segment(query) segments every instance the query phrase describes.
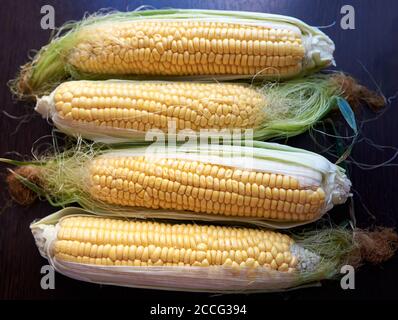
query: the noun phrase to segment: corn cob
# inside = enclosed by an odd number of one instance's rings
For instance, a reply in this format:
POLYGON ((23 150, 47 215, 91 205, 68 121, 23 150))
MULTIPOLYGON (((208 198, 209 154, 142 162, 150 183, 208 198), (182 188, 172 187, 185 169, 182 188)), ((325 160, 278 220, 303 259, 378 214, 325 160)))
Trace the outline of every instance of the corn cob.
POLYGON ((319 75, 263 87, 234 83, 173 82, 147 81, 122 81, 118 80, 98 81, 73 81, 62 83, 48 96, 38 98, 35 110, 42 114, 44 118, 51 118, 54 124, 65 133, 104 142, 139 141, 148 139, 148 133, 161 130, 162 134, 169 138, 175 135, 195 136, 205 132, 214 132, 214 134, 251 133, 256 140, 293 136, 303 132, 325 117, 330 110, 337 107, 337 102, 345 97, 353 108, 358 107, 359 92, 363 100, 370 101, 368 98, 377 96, 358 84, 351 78, 341 74, 319 75))
POLYGON ((77 79, 139 76, 190 77, 194 76, 232 78, 241 78, 257 76, 264 78, 287 78, 311 72, 329 65, 333 60, 334 44, 324 33, 294 18, 268 14, 203 10, 157 10, 142 12, 115 13, 104 16, 96 15, 76 24, 67 24, 61 31, 68 31, 65 35, 56 37, 51 43, 42 49, 29 65, 25 66, 18 81, 16 90, 21 94, 29 92, 35 94, 46 89, 47 84, 61 81, 71 75, 77 79))
POLYGON ((277 219, 281 221, 309 221, 319 216, 325 205, 325 190, 321 187, 304 185, 299 183, 298 179, 288 175, 263 172, 255 170, 250 171, 206 162, 164 158, 117 156, 113 157, 100 157, 92 161, 89 167, 90 194, 93 198, 110 204, 157 209, 185 210, 218 215, 254 217, 261 219, 277 219))
POLYGON ((170 121, 175 121, 177 130, 190 129, 197 131, 201 129, 242 128, 253 128, 259 125, 262 119, 256 117, 265 103, 265 97, 257 91, 247 86, 236 84, 230 84, 175 82, 164 83, 160 82, 145 82, 111 81, 100 82, 92 81, 63 82, 55 91, 52 99, 38 103, 38 109, 43 108, 39 105, 47 102, 47 105, 54 106, 58 116, 63 120, 86 123, 104 127, 114 127, 122 129, 131 129, 144 132, 157 127, 167 132, 170 121))
POLYGON ((40 252, 59 271, 74 278, 90 279, 94 281, 141 287, 153 287, 166 289, 211 291, 226 290, 243 290, 259 288, 264 290, 292 285, 298 280, 300 274, 309 274, 318 268, 321 260, 319 256, 297 244, 291 237, 282 233, 264 230, 208 225, 178 224, 109 218, 90 215, 80 209, 70 207, 32 224, 31 229, 40 252), (121 275, 125 279, 119 284, 117 279, 121 275), (207 279, 201 284, 199 279, 207 279))
POLYGON ((347 264, 358 266, 362 260, 380 263, 393 255, 394 247, 398 240, 396 233, 389 229, 379 230, 373 233, 360 230, 351 231, 343 229, 324 229, 306 233, 299 237, 266 230, 209 225, 182 224, 110 218, 109 216, 99 217, 78 208, 69 207, 32 224, 31 229, 40 252, 56 270, 70 277, 91 282, 158 289, 174 290, 224 292, 259 291, 272 291, 294 287, 327 278, 332 278, 339 274, 341 266, 347 264), (368 255, 362 254, 371 248, 372 252, 368 255), (375 253, 375 248, 380 250, 380 254, 375 253))
POLYGON ((280 271, 293 271, 297 265, 297 258, 292 255, 291 248, 293 241, 287 236, 276 232, 216 226, 202 226, 187 224, 170 224, 142 221, 131 221, 93 217, 77 216, 79 217, 67 217, 60 221, 56 239, 54 243, 54 257, 66 261, 101 265, 170 266, 204 266, 259 267, 265 267, 280 271))
POLYGON ((255 142, 254 147, 224 145, 186 146, 176 149, 170 146, 162 150, 139 147, 114 151, 109 150, 89 155, 81 151, 71 155, 61 154, 34 169, 35 176, 26 176, 31 182, 28 186, 38 192, 44 194, 53 204, 63 204, 78 201, 83 207, 130 216, 164 217, 181 219, 234 220, 258 223, 262 221, 273 224, 301 224, 317 219, 334 205, 345 202, 349 195, 350 183, 342 169, 332 164, 319 155, 302 150, 276 144, 255 142))
POLYGON ((305 50, 300 29, 292 25, 275 25, 259 26, 234 23, 214 22, 193 19, 188 21, 141 21, 101 24, 88 27, 85 31, 84 37, 90 40, 78 44, 76 48, 72 50, 68 58, 68 63, 84 72, 96 74, 133 74, 156 75, 217 75, 221 74, 254 75, 260 72, 271 75, 276 74, 285 77, 300 73, 305 55, 305 50))

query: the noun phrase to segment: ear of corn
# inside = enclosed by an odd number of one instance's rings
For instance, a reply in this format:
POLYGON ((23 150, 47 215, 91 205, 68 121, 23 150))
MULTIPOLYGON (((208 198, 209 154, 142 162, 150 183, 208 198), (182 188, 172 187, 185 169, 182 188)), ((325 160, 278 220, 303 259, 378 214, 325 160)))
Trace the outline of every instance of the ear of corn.
POLYGON ((244 146, 220 145, 165 147, 143 147, 95 152, 91 155, 81 151, 70 154, 59 154, 39 167, 40 179, 44 194, 55 206, 78 201, 83 207, 106 213, 113 213, 126 216, 174 218, 179 219, 227 220, 242 221, 278 227, 287 227, 310 222, 317 219, 336 204, 344 203, 349 195, 350 182, 340 167, 334 165, 321 156, 307 151, 276 144, 255 142, 253 147, 244 146))
POLYGON ((301 72, 305 51, 301 31, 296 27, 286 24, 248 24, 232 21, 210 21, 210 17, 198 19, 165 21, 151 19, 147 21, 120 22, 116 23, 111 22, 91 26, 82 31, 82 37, 90 40, 80 42, 75 49, 71 50, 68 61, 73 67, 83 72, 93 74, 132 74, 177 76, 235 74, 240 75, 254 75, 260 72, 271 75, 279 74, 283 77, 291 76, 301 72), (108 52, 103 51, 108 47, 108 52))
POLYGON ((227 79, 252 77, 284 79, 309 73, 327 66, 333 62, 334 44, 324 33, 294 18, 276 15, 256 13, 201 10, 156 10, 141 12, 113 13, 106 15, 95 15, 75 24, 68 24, 62 28, 60 34, 65 34, 54 38, 50 44, 43 48, 33 60, 32 64, 25 66, 20 77, 16 82, 15 91, 20 94, 29 93, 34 94, 42 93, 52 84, 61 81, 71 75, 77 79, 99 79, 161 76, 168 77, 193 77, 227 79))
POLYGON ((309 221, 320 215, 325 203, 325 190, 320 187, 312 189, 297 179, 287 174, 264 173, 255 169, 251 171, 228 166, 222 164, 196 160, 160 157, 136 156, 110 154, 93 160, 89 167, 90 194, 93 198, 110 204, 134 207, 145 207, 151 209, 185 210, 224 216, 237 216, 263 219, 264 218, 292 221, 309 221))
POLYGON ((194 135, 204 131, 214 131, 219 133, 226 129, 232 132, 250 129, 256 139, 260 140, 278 137, 288 137, 301 133, 323 118, 335 105, 336 97, 344 94, 334 76, 319 75, 280 84, 267 85, 263 87, 226 83, 174 82, 146 81, 120 81, 116 80, 100 81, 72 81, 61 84, 49 95, 38 99, 36 109, 43 117, 50 118, 59 129, 71 135, 78 135, 98 141, 110 142, 127 141, 140 141, 145 140, 149 131, 160 130, 167 137, 176 134, 194 135))
POLYGON ((187 224, 167 224, 159 222, 137 221, 130 221, 92 217, 69 217, 59 222, 57 237, 53 248, 55 257, 66 261, 101 265, 174 266, 225 266, 232 265, 242 267, 265 267, 284 272, 293 271, 297 264, 297 258, 292 255, 290 247, 293 243, 290 238, 276 232, 244 229, 239 229, 217 226, 202 226, 187 224), (255 246, 263 249, 255 250, 255 246))
POLYGON ((331 278, 340 270, 339 265, 345 255, 353 249, 352 236, 349 231, 333 230, 320 231, 315 242, 308 235, 306 239, 296 241, 290 236, 277 232, 255 229, 208 225, 181 224, 120 219, 95 216, 81 209, 70 207, 32 224, 31 229, 40 253, 60 272, 73 278, 93 282, 126 286, 171 290, 222 292, 282 290, 326 278, 331 278), (305 248, 310 243, 311 251, 305 248))

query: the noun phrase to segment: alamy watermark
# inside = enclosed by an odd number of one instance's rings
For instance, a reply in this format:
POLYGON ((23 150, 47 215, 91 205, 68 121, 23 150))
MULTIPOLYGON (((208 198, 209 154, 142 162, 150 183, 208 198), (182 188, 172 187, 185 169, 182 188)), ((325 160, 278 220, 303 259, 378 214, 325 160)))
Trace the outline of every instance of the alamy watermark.
POLYGON ((345 265, 341 267, 340 273, 345 275, 341 278, 340 283, 340 285, 343 290, 352 289, 350 290, 355 289, 355 270, 353 266, 349 265, 345 265))
POLYGON ((173 157, 178 151, 186 151, 191 153, 191 157, 194 157, 196 161, 209 161, 209 158, 214 157, 218 158, 223 157, 227 157, 232 160, 240 161, 240 165, 244 168, 251 168, 253 164, 253 148, 254 133, 253 129, 203 129, 196 131, 189 129, 177 130, 176 122, 172 120, 168 122, 168 127, 166 132, 159 129, 150 129, 145 134, 145 142, 153 142, 145 150, 145 156, 149 158, 164 157, 173 157), (218 148, 221 143, 225 148, 218 148))
POLYGON ((55 289, 55 272, 54 268, 50 265, 45 265, 41 267, 40 273, 43 274, 43 275, 40 281, 40 285, 43 290, 54 289, 55 289))
POLYGON ((340 27, 344 30, 354 30, 355 28, 355 10, 353 6, 351 5, 344 5, 343 7, 342 5, 340 12, 343 16, 340 21, 340 27))
POLYGON ((40 21, 40 25, 43 30, 49 30, 47 29, 54 30, 55 28, 55 11, 53 6, 49 5, 45 5, 41 7, 40 13, 43 15, 40 21))

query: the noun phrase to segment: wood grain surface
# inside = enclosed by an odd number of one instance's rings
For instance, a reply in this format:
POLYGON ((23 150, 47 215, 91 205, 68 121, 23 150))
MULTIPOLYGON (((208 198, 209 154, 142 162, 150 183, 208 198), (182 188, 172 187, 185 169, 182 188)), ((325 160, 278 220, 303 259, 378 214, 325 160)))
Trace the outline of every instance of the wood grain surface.
MULTIPOLYGON (((344 70, 372 88, 379 87, 387 98, 397 94, 398 44, 396 33, 398 22, 398 2, 393 0, 374 1, 274 0, 256 0, 236 1, 232 0, 172 1, 135 1, 45 0, 2 0, 0 12, 0 107, 2 111, 0 115, 1 136, 0 141, 0 157, 10 157, 29 160, 32 147, 50 141, 51 125, 34 113, 32 103, 14 102, 7 86, 7 81, 14 77, 20 65, 25 63, 30 50, 39 48, 48 42, 50 31, 41 29, 40 24, 41 15, 40 8, 47 3, 55 8, 56 25, 60 26, 66 21, 81 18, 85 12, 94 12, 101 8, 112 8, 124 11, 133 10, 142 5, 149 5, 158 8, 172 7, 177 8, 201 8, 254 11, 284 14, 297 17, 314 26, 330 26, 324 30, 336 43, 335 56, 338 70, 344 70), (342 30, 340 26, 340 9, 347 3, 355 8, 356 30, 342 30)), ((40 286, 40 269, 46 262, 38 253, 28 226, 34 220, 57 210, 44 202, 38 202, 28 208, 15 205, 10 199, 5 185, 6 167, 1 165, 0 170, 1 174, 0 251, 0 299, 84 299, 88 298, 109 299, 133 299, 138 303, 184 302, 189 303, 236 303, 259 304, 267 300, 344 299, 390 299, 396 297, 398 259, 395 257, 381 266, 366 266, 356 272, 356 290, 342 290, 339 281, 324 281, 322 287, 304 289, 283 293, 243 295, 214 295, 122 288, 85 283, 73 280, 56 273, 55 290, 42 290, 40 286)), ((365 170, 352 163, 348 164, 354 190, 354 204, 358 226, 381 225, 397 228, 398 160, 394 160, 391 165, 372 170, 365 170)), ((397 125, 398 113, 396 99, 392 101, 387 110, 375 120, 362 123, 362 140, 354 146, 352 157, 357 163, 382 164, 394 154, 394 150, 374 147, 376 145, 398 147, 398 130, 397 125)), ((291 139, 286 143, 319 151, 306 134, 291 139)), ((329 214, 336 221, 341 221, 349 216, 348 206, 340 206, 329 214)), ((366 110, 361 119, 370 119, 376 116, 366 110)))

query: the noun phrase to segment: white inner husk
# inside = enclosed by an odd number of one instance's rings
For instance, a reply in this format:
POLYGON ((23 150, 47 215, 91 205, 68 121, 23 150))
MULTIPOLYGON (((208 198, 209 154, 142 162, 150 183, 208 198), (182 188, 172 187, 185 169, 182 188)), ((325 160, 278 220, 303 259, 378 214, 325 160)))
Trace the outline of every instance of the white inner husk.
MULTIPOLYGON (((123 266, 101 266, 66 262, 55 258, 52 247, 57 236, 59 221, 66 216, 85 215, 93 215, 89 212, 78 208, 69 207, 32 224, 31 229, 40 253, 58 272, 75 279, 95 283, 140 288, 181 291, 229 293, 250 292, 264 292, 285 290, 299 285, 300 271, 288 273, 261 268, 257 270, 244 269, 239 271, 224 266, 201 267, 159 267, 155 266, 147 267, 123 266)), ((314 271, 319 260, 317 255, 294 244, 291 252, 298 254, 299 267, 304 265, 307 272, 314 271)))

